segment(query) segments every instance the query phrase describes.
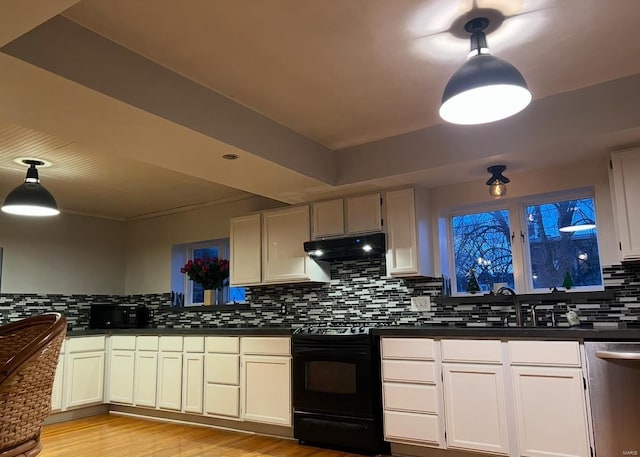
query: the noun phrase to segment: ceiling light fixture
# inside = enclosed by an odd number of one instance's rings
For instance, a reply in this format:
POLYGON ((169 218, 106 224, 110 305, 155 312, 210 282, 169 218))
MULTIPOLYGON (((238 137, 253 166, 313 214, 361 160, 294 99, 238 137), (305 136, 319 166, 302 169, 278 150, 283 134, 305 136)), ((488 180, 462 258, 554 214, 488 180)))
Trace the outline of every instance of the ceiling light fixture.
POLYGON ((484 30, 489 26, 489 20, 483 17, 472 19, 465 24, 465 30, 471 34, 471 50, 465 63, 452 75, 445 88, 439 113, 442 119, 448 122, 465 125, 481 124, 504 119, 521 111, 530 103, 532 96, 523 77, 517 69, 509 63, 492 55, 488 47, 484 30))
POLYGON ((571 233, 576 232, 596 229, 596 225, 592 223, 585 223, 581 224, 561 227, 558 229, 560 232, 571 233))
POLYGON ((53 216, 61 213, 58 209, 56 201, 49 191, 46 190, 40 183, 38 172, 36 167, 45 163, 39 160, 26 159, 21 162, 29 166, 24 183, 17 187, 8 194, 1 209, 4 213, 29 216, 53 216))
POLYGON ((487 170, 492 176, 488 179, 486 183, 489 187, 489 193, 492 197, 496 198, 500 198, 506 195, 507 191, 507 188, 506 184, 510 182, 510 179, 501 174, 506 170, 506 166, 502 165, 495 165, 487 168, 487 170))

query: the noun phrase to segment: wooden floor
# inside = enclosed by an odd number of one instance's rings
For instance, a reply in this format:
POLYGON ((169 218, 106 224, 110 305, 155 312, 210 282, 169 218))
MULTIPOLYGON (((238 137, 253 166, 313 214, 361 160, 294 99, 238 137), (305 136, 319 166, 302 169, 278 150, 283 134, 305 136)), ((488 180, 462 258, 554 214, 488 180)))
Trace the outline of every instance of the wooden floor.
POLYGON ((162 422, 117 415, 102 415, 45 426, 42 435, 43 450, 38 457, 218 457, 356 457, 352 454, 298 445, 296 441, 228 431, 205 427, 162 422))

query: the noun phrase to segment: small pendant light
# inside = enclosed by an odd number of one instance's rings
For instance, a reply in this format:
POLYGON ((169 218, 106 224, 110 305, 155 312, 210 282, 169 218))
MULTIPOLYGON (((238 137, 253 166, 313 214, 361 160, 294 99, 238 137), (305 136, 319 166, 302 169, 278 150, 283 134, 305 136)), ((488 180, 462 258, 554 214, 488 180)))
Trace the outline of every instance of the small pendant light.
POLYGON ((510 182, 510 179, 501 174, 506 170, 506 166, 502 165, 495 165, 487 168, 487 171, 493 175, 488 179, 486 183, 489 187, 489 193, 492 197, 496 198, 500 198, 505 196, 507 192, 507 188, 506 184, 510 182))
POLYGON ((36 167, 45 163, 38 160, 26 159, 22 162, 29 165, 24 183, 17 187, 8 194, 1 209, 5 213, 28 216, 53 216, 61 213, 58 209, 56 201, 49 191, 44 188, 40 183, 38 172, 36 167))
POLYGON ((439 113, 442 119, 451 123, 467 125, 488 123, 506 118, 515 114, 522 110, 530 103, 532 96, 523 77, 517 69, 509 63, 492 55, 488 47, 484 30, 489 26, 489 20, 485 18, 476 18, 466 23, 465 30, 471 34, 471 50, 465 64, 452 75, 445 88, 439 113))

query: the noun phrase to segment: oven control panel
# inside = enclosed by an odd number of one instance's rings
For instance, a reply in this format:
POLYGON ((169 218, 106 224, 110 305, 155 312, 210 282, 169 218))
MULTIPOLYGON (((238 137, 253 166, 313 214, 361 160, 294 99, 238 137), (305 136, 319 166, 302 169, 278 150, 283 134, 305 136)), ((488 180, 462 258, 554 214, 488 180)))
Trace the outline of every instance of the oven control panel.
POLYGON ((339 327, 327 326, 319 326, 317 327, 311 326, 307 327, 301 327, 295 330, 294 334, 324 335, 337 335, 360 334, 369 334, 370 327, 360 326, 343 326, 339 327))

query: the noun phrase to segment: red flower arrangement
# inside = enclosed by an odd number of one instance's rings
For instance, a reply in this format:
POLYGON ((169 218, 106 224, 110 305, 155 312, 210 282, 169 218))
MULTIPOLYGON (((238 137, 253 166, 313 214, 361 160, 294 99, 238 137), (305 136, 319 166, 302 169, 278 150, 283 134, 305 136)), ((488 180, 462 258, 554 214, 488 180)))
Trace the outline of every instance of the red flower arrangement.
POLYGON ((210 258, 190 260, 180 269, 181 273, 187 274, 190 280, 202 285, 204 289, 222 289, 229 277, 229 260, 215 258, 210 258))

